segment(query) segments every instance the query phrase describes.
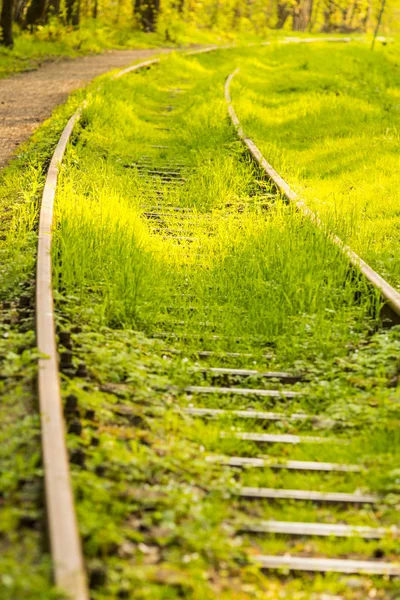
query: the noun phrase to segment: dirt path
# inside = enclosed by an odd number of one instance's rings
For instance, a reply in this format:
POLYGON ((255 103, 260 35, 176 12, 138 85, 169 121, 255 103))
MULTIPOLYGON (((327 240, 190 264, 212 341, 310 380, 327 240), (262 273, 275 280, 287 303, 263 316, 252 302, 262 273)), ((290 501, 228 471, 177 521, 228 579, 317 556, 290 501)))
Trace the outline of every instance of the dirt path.
POLYGON ((49 117, 56 106, 64 102, 70 93, 74 90, 85 85, 96 76, 116 68, 126 66, 135 61, 145 59, 153 54, 170 51, 166 49, 147 49, 142 50, 114 51, 99 55, 89 56, 71 60, 63 60, 46 63, 36 71, 20 74, 7 79, 0 79, 0 168, 6 164, 19 144, 29 138, 32 133, 45 119, 49 117))

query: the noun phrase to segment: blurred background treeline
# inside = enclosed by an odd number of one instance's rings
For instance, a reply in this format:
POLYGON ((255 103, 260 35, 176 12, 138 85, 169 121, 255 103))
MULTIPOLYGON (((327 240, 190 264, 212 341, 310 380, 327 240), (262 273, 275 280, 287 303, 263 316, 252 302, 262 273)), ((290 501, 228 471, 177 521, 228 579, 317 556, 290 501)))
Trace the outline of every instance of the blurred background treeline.
MULTIPOLYGON (((5 48, 12 48, 15 43, 16 51, 27 52, 32 43, 45 54, 50 47, 53 53, 67 54, 94 52, 109 47, 125 47, 153 45, 178 45, 203 42, 265 36, 284 31, 319 33, 371 33, 374 29, 384 0, 0 0, 1 9, 0 28, 0 44, 5 48)), ((400 15, 400 0, 387 0, 381 32, 395 31, 400 15)))

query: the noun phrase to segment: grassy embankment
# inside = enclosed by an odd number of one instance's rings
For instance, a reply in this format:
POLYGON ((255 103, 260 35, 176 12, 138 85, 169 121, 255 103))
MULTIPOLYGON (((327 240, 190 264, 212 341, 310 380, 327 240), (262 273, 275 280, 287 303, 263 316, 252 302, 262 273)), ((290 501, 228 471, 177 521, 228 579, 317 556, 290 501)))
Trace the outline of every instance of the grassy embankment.
MULTIPOLYGON (((388 525, 397 521, 397 467, 399 448, 397 391, 399 332, 373 334, 375 298, 364 293, 363 283, 350 274, 346 261, 326 239, 283 202, 270 196, 268 186, 250 163, 228 124, 223 99, 223 80, 236 64, 255 63, 253 55, 238 51, 189 59, 171 57, 159 68, 111 83, 90 99, 65 162, 58 199, 56 264, 58 320, 67 348, 73 351, 72 365, 67 363, 63 391, 67 401, 74 480, 94 599, 128 597, 134 588, 136 598, 277 598, 307 598, 330 591, 346 598, 398 598, 398 585, 384 580, 362 577, 356 589, 348 585, 349 578, 338 576, 279 579, 271 575, 267 582, 248 563, 250 554, 261 549, 268 553, 291 551, 309 555, 396 558, 396 546, 390 535, 382 541, 301 539, 294 541, 272 536, 250 540, 235 536, 236 525, 253 517, 388 525), (189 396, 181 391, 186 384, 204 381, 196 372, 195 349, 253 353, 252 359, 231 360, 231 364, 265 369, 285 367, 306 372, 309 382, 298 386, 306 395, 285 403, 251 399, 189 396), (260 425, 227 418, 206 424, 183 414, 182 409, 190 404, 213 407, 252 407, 291 413, 301 410, 327 417, 320 436, 345 438, 349 444, 332 441, 319 445, 258 447, 255 443, 220 438, 220 431, 261 431, 260 425), (239 484, 338 491, 381 490, 385 496, 378 508, 326 507, 303 503, 247 504, 233 499, 239 484), (309 460, 356 462, 368 467, 363 473, 319 475, 252 470, 239 477, 219 467, 210 468, 204 457, 214 452, 309 460), (157 170, 173 159, 182 178, 172 190, 161 193, 161 203, 193 209, 182 221, 173 213, 154 221, 143 216, 158 204, 164 181, 155 173, 153 186, 135 164, 145 156, 157 170), (185 237, 178 243, 172 233, 185 237)), ((268 431, 315 433, 315 425, 307 420, 301 428, 284 420, 271 425, 268 431)), ((260 62, 277 50, 258 52, 260 62)), ((258 387, 261 382, 250 379, 244 385, 258 387)), ((223 359, 218 355, 206 364, 217 364, 223 359)), ((298 57, 299 48, 284 50, 298 57)))
POLYGON ((45 538, 40 440, 40 425, 36 393, 37 353, 35 349, 34 318, 34 290, 37 237, 36 230, 39 205, 47 168, 55 146, 68 118, 82 101, 83 91, 73 95, 66 105, 56 110, 52 118, 40 127, 28 143, 21 148, 18 156, 0 174, 0 316, 0 564, 0 598, 7 600, 21 599, 41 600, 59 597, 51 587, 51 569, 45 538))
POLYGON ((365 46, 353 44, 344 46, 297 47, 295 53, 292 48, 279 47, 258 55, 247 63, 234 82, 232 90, 235 106, 246 131, 256 142, 267 159, 322 218, 329 221, 347 243, 395 286, 400 287, 400 258, 397 249, 399 241, 399 184, 398 155, 400 117, 400 70, 398 62, 398 46, 378 47, 373 53, 365 46))

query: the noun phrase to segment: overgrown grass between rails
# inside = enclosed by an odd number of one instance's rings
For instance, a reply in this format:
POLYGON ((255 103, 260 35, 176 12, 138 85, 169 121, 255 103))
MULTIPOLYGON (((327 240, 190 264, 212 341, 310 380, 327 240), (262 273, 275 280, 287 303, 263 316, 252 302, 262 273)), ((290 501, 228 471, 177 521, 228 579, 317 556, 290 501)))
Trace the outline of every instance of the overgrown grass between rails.
MULTIPOLYGON (((357 593, 347 585, 348 578, 335 575, 324 577, 266 578, 247 562, 256 551, 283 552, 283 538, 248 539, 234 534, 239 523, 268 518, 375 525, 396 523, 398 512, 397 458, 398 454, 398 331, 373 335, 379 301, 349 269, 347 261, 325 237, 271 192, 269 185, 245 155, 228 122, 223 97, 224 77, 240 62, 245 63, 250 53, 234 51, 191 60, 174 55, 157 68, 108 85, 90 100, 63 169, 57 201, 57 230, 54 260, 57 285, 57 320, 60 328, 71 332, 73 363, 62 384, 67 406, 78 403, 69 416, 69 440, 80 521, 94 598, 101 600, 135 593, 138 598, 216 598, 311 599, 329 591, 350 600, 362 600, 371 592, 378 598, 395 600, 398 586, 384 580, 364 578, 357 593), (304 372, 307 381, 294 387, 304 395, 292 401, 184 394, 185 385, 201 383, 191 370, 200 364, 217 366, 223 355, 199 362, 194 350, 238 351, 248 355, 227 364, 264 370, 280 366, 304 372), (259 424, 231 418, 206 422, 186 416, 181 409, 191 405, 198 406, 285 411, 299 410, 323 416, 331 424, 320 429, 313 423, 296 430, 288 421, 272 424, 267 431, 351 438, 349 444, 332 443, 291 447, 282 444, 262 445, 219 436, 221 432, 264 431, 259 424), (256 503, 239 501, 235 494, 242 484, 336 491, 382 491, 385 500, 376 508, 346 506, 334 509, 307 503, 256 503), (359 474, 310 475, 266 470, 231 471, 205 461, 205 455, 221 453, 286 459, 355 462, 366 469, 359 474), (163 180, 162 169, 179 173, 175 187, 163 180), (170 207, 190 208, 192 212, 174 213, 170 207), (170 339, 148 339, 162 332, 170 339), (75 377, 79 370, 88 372, 85 378, 75 377)), ((382 542, 297 540, 289 542, 291 551, 314 556, 334 555, 370 558, 383 553, 395 558, 395 545, 389 534, 382 542)), ((248 387, 273 386, 252 382, 248 387)))
MULTIPOLYGON (((86 129, 80 133, 76 147, 69 152, 58 202, 61 213, 56 269, 60 291, 68 295, 89 293, 92 299, 89 305, 82 303, 81 311, 90 310, 103 324, 156 331, 165 306, 174 305, 178 293, 180 306, 189 305, 195 299, 200 312, 183 315, 183 331, 202 333, 214 323, 214 333, 228 336, 231 345, 241 346, 234 337, 242 337, 244 347, 250 343, 249 336, 260 335, 267 343, 279 345, 284 338, 281 359, 294 358, 301 348, 313 353, 336 351, 338 346, 345 347, 349 336, 365 331, 377 299, 363 292, 363 281, 352 278, 347 261, 330 242, 299 215, 279 201, 262 200, 262 190, 257 193, 265 208, 250 205, 250 182, 260 176, 241 150, 226 120, 222 94, 223 76, 231 65, 233 56, 240 58, 241 52, 198 61, 172 57, 162 66, 162 85, 152 72, 140 74, 104 88, 104 94, 95 98, 85 111, 86 129), (145 152, 157 163, 172 158, 185 164, 184 179, 164 201, 194 208, 193 241, 189 244, 177 245, 161 236, 152 236, 150 226, 140 216, 152 190, 133 163, 145 152), (168 103, 168 85, 188 92, 173 99, 177 109, 166 118, 157 113, 161 102, 168 103), (154 150, 149 145, 167 138, 170 149, 154 150), (128 134, 122 137, 115 134, 122 123, 128 134), (108 109, 111 104, 115 107, 112 118, 108 109), (167 131, 160 127, 161 120, 168 125, 167 131)), ((162 180, 156 177, 155 186, 163 187, 162 180)))
POLYGON ((254 139, 267 159, 321 217, 331 223, 335 231, 374 268, 394 285, 398 287, 400 270, 396 247, 399 241, 398 228, 398 214, 399 192, 396 148, 400 121, 398 84, 400 75, 395 47, 381 49, 373 54, 368 48, 357 44, 330 46, 298 47, 295 52, 289 47, 278 47, 255 53, 236 78, 232 86, 233 102, 247 134, 254 139))

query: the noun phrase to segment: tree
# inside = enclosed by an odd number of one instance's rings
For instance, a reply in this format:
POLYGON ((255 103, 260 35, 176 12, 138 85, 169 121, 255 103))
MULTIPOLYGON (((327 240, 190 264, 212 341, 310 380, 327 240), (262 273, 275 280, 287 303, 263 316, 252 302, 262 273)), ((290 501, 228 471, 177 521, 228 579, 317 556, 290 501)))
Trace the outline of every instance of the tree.
POLYGON ((277 5, 277 21, 275 26, 277 30, 283 28, 287 20, 291 14, 291 12, 292 8, 290 3, 285 1, 279 0, 278 0, 277 5))
POLYGON ((26 5, 27 7, 28 1, 29 0, 14 0, 13 7, 13 14, 14 22, 15 22, 22 27, 23 27, 25 19, 26 5))
POLYGON ((135 0, 135 15, 139 16, 139 21, 143 29, 147 32, 154 32, 156 29, 157 20, 160 8, 160 0, 135 0))
POLYGON ((295 7, 295 11, 293 17, 293 31, 306 31, 309 23, 311 19, 313 7, 313 0, 303 0, 295 7))
POLYGON ((31 0, 27 10, 25 24, 26 26, 31 28, 37 24, 41 24, 45 23, 48 4, 47 0, 31 0))
POLYGON ((13 37, 12 27, 13 17, 13 0, 3 0, 2 8, 0 18, 0 44, 12 48, 14 44, 13 37))
POLYGON ((78 27, 80 22, 80 0, 66 0, 66 18, 67 22, 75 27, 78 27))
POLYGON ((376 26, 374 33, 371 49, 372 51, 374 48, 376 39, 378 34, 386 4, 386 0, 382 0, 379 14, 376 26))
POLYGON ((56 17, 60 15, 61 1, 62 0, 49 0, 49 3, 47 9, 46 17, 46 21, 48 21, 49 17, 56 17))

